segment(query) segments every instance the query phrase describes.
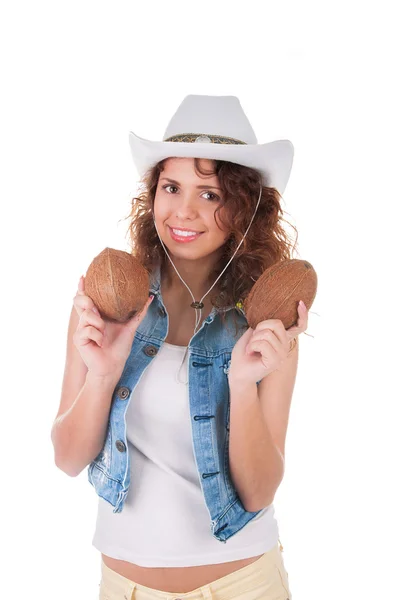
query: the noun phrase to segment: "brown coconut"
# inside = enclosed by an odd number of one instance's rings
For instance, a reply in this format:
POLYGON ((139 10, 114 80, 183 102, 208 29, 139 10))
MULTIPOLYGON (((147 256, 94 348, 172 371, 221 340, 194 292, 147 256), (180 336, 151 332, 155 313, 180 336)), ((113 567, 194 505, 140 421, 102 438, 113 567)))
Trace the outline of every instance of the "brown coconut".
POLYGON ((97 256, 93 260, 89 266, 85 278, 85 294, 91 298, 98 309, 102 318, 106 318, 110 321, 121 323, 125 322, 142 310, 149 297, 149 275, 147 271, 135 257, 127 252, 107 247, 97 256))
POLYGON ((301 299, 309 310, 315 298, 317 287, 317 275, 312 265, 307 260, 293 259, 287 259, 278 262, 265 270, 253 286, 243 304, 245 314, 249 325, 253 330, 262 320, 273 319, 280 319, 286 329, 297 324, 298 316, 298 304, 301 299))

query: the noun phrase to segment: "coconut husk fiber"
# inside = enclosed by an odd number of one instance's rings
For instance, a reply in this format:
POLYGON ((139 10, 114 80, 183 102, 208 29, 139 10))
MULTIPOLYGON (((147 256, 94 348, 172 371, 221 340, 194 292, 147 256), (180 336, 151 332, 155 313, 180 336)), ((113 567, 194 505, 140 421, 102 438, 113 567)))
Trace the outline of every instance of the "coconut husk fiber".
POLYGON ((149 293, 149 275, 147 271, 135 257, 127 252, 107 247, 97 256, 93 260, 89 266, 85 278, 85 294, 91 298, 98 309, 101 317, 113 322, 123 323, 130 319, 137 313, 141 311, 148 299, 149 293))
POLYGON ((269 319, 280 319, 286 329, 297 324, 298 316, 298 304, 301 299, 309 310, 315 298, 317 287, 317 275, 312 265, 307 260, 293 259, 287 259, 278 262, 265 270, 253 286, 243 304, 244 311, 249 325, 252 329, 256 328, 259 322, 269 319))

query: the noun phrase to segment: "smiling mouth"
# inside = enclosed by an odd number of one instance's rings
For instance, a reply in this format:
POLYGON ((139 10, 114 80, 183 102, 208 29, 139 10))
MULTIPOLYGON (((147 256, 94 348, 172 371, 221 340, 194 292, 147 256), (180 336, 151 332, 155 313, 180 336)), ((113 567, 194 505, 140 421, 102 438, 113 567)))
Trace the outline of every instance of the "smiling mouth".
POLYGON ((168 225, 168 227, 172 230, 176 231, 191 232, 195 234, 203 233, 203 231, 190 230, 186 228, 182 228, 174 227, 168 225))
POLYGON ((174 232, 172 227, 168 226, 169 232, 173 240, 181 242, 188 241, 192 241, 197 239, 205 232, 198 232, 192 235, 182 234, 180 235, 174 232))

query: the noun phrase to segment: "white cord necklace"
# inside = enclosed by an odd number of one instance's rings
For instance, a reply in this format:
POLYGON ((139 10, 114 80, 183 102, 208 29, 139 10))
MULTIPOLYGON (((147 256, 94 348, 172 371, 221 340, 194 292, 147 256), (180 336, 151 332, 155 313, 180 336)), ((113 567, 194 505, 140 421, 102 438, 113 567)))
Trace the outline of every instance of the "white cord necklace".
MULTIPOLYGON (((213 288, 233 259, 240 247, 248 232, 258 208, 260 202, 262 191, 262 185, 255 210, 250 222, 242 239, 238 245, 234 253, 223 270, 208 291, 204 294, 199 302, 196 301, 189 287, 182 278, 179 273, 164 245, 157 228, 155 220, 154 221, 155 227, 162 245, 176 272, 181 281, 186 287, 191 295, 193 301, 190 306, 197 311, 199 310, 199 316, 196 311, 196 322, 193 336, 196 334, 196 330, 201 320, 202 312, 202 308, 204 307, 203 300, 213 288)), ((176 374, 176 380, 180 383, 187 385, 189 381, 182 381, 179 377, 180 372, 190 346, 188 345, 184 353, 183 359, 178 371, 176 374)))

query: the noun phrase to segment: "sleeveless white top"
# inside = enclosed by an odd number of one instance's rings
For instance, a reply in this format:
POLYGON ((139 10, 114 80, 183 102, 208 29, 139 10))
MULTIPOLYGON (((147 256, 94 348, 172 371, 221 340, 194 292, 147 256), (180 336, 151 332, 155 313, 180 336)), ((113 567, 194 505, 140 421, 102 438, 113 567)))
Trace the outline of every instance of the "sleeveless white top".
MULTIPOLYGON (((128 494, 123 509, 120 513, 113 513, 113 506, 98 496, 98 513, 92 544, 99 551, 111 557, 131 562, 143 567, 182 567, 222 563, 259 555, 272 549, 278 542, 279 533, 272 504, 262 511, 224 544, 213 537, 210 527, 210 519, 201 488, 194 455, 190 419, 188 386, 178 382, 177 376, 186 348, 164 342, 159 351, 143 374, 134 391, 126 413, 127 440, 132 476, 131 488, 135 493, 128 494)), ((187 360, 181 369, 179 379, 187 381, 187 360)))

